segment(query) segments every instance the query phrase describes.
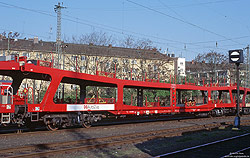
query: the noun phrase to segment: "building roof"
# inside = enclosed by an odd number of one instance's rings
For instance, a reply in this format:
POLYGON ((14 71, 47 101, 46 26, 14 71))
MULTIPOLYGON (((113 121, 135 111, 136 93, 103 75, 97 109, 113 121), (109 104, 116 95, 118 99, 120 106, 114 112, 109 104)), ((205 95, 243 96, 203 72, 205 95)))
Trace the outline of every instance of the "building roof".
MULTIPOLYGON (((187 72, 200 73, 205 72, 203 73, 212 72, 216 69, 216 71, 225 71, 229 70, 231 71, 235 71, 235 65, 233 64, 228 63, 220 64, 216 64, 216 66, 212 63, 199 62, 193 61, 186 61, 186 70, 187 72)), ((240 69, 241 71, 246 69, 246 68, 245 64, 241 64, 240 67, 240 69)))
POLYGON ((205 72, 210 71, 214 68, 211 66, 212 65, 207 63, 201 62, 197 62, 193 61, 189 62, 191 61, 186 61, 186 71, 191 72, 205 72))
MULTIPOLYGON (((63 48, 63 53, 75 55, 77 54, 80 55, 101 56, 116 57, 133 58, 152 59, 169 60, 173 60, 177 58, 172 58, 166 55, 161 53, 157 50, 153 49, 153 50, 138 49, 124 48, 120 47, 104 46, 98 46, 91 44, 89 45, 85 44, 81 44, 63 43, 63 46, 68 46, 63 48)), ((32 39, 12 39, 11 38, 9 48, 10 46, 10 50, 15 51, 24 51, 31 52, 29 51, 40 52, 48 53, 51 52, 56 52, 56 44, 57 43, 53 42, 40 41, 32 39)), ((6 38, 0 38, 0 50, 7 50, 8 48, 8 39, 6 38)))

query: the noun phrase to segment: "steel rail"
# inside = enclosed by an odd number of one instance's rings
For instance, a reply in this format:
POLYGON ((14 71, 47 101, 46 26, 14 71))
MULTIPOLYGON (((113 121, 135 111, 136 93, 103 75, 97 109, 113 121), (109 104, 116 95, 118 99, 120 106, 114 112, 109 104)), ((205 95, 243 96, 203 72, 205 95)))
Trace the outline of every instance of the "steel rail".
POLYGON ((212 142, 203 144, 191 147, 179 150, 171 152, 156 156, 153 158, 158 158, 172 155, 180 153, 187 151, 188 151, 200 148, 207 146, 216 144, 227 141, 234 139, 235 139, 246 136, 250 135, 250 133, 246 133, 244 134, 228 138, 222 139, 223 140, 219 140, 212 142))
MULTIPOLYGON (((142 123, 157 122, 159 122, 172 121, 170 122, 178 121, 187 122, 191 120, 194 121, 201 121, 210 120, 212 119, 219 120, 227 118, 233 118, 236 116, 224 116, 226 117, 221 117, 203 118, 174 118, 169 120, 168 118, 164 119, 156 120, 145 120, 147 121, 139 120, 142 121, 138 123, 142 123)), ((75 131, 75 129, 80 130, 78 131, 85 130, 87 129, 79 128, 74 128, 72 129, 68 128, 66 129, 62 129, 55 131, 49 131, 45 130, 45 131, 40 129, 36 131, 31 131, 33 132, 26 130, 28 129, 20 129, 25 131, 26 132, 16 133, 12 133, 14 132, 8 133, 6 133, 0 134, 0 137, 6 137, 16 135, 31 135, 45 133, 49 133, 54 132, 52 133, 58 132, 67 131, 75 131)), ((115 125, 128 124, 133 124, 135 120, 127 120, 122 122, 116 122, 106 123, 98 125, 99 126, 115 125)), ((250 115, 244 115, 245 117, 249 117, 250 115)), ((44 129, 46 129, 45 127, 44 129)))

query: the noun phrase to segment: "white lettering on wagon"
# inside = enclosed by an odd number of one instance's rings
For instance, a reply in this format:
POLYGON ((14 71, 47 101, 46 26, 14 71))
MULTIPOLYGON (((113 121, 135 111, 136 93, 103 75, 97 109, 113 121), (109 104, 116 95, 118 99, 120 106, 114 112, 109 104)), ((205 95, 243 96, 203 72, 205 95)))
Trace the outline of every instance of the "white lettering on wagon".
POLYGON ((35 107, 35 111, 40 111, 40 107, 35 107))
POLYGON ((11 109, 11 105, 7 105, 6 108, 7 109, 11 109))
POLYGON ((96 111, 101 110, 115 110, 115 105, 113 104, 67 104, 67 111, 85 111, 92 110, 96 111))

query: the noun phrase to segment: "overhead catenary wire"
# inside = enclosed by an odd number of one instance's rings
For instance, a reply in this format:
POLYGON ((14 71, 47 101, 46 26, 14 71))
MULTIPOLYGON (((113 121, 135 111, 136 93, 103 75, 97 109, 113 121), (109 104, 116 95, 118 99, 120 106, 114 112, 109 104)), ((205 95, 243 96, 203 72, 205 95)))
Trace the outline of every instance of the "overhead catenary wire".
POLYGON ((212 1, 206 2, 194 3, 183 5, 172 5, 169 7, 187 7, 194 6, 207 5, 211 4, 222 3, 228 2, 239 1, 237 0, 219 0, 217 1, 212 1))
MULTIPOLYGON (((104 28, 101 26, 105 26, 107 25, 98 26, 84 22, 83 21, 82 23, 83 19, 75 18, 77 20, 71 19, 73 18, 72 16, 64 15, 66 17, 62 17, 62 19, 76 23, 77 23, 92 27, 96 27, 100 28, 113 32, 125 35, 130 35, 130 34, 123 32, 128 30, 120 30, 122 31, 112 30, 117 28, 112 27, 108 26, 106 26, 110 28, 104 28), (68 17, 70 18, 65 18, 68 17), (80 20, 82 21, 77 21, 80 20)), ((48 13, 44 11, 37 10, 21 7, 15 5, 9 4, 2 2, 0 2, 0 4, 8 5, 8 6, 20 9, 37 13, 56 18, 56 16, 52 14, 48 13)), ((153 36, 151 36, 135 32, 132 32, 132 33, 143 36, 148 37, 155 38, 163 40, 170 41, 182 44, 184 42, 170 40, 153 36)), ((154 43, 162 44, 166 44, 170 47, 181 50, 183 50, 179 48, 174 46, 171 46, 170 43, 166 43, 154 41, 154 43)), ((188 50, 191 52, 196 52, 194 51, 188 50)), ((119 27, 118 29, 119 30, 119 27)))
MULTIPOLYGON (((111 26, 106 25, 102 24, 95 23, 90 21, 79 18, 73 17, 68 15, 64 15, 64 16, 69 17, 69 18, 62 17, 64 19, 72 22, 81 24, 92 27, 95 27, 107 30, 115 33, 124 34, 125 31, 128 32, 146 37, 148 37, 152 38, 166 41, 171 42, 183 44, 191 44, 202 43, 206 43, 218 41, 231 41, 234 39, 238 39, 243 37, 229 38, 227 38, 223 40, 208 41, 200 42, 187 42, 179 41, 163 38, 157 37, 152 35, 148 35, 132 31, 122 29, 111 26), (73 20, 76 19, 78 20, 73 20), (82 21, 77 21, 80 20, 82 21), (86 22, 81 22, 84 21, 86 22), (99 25, 101 26, 96 26, 99 25), (103 28, 106 27, 108 28, 103 28), (90 24, 91 23, 93 24, 90 24), (120 31, 117 31, 118 30, 120 31)), ((18 8, 24 10, 33 12, 41 14, 52 17, 56 18, 56 15, 52 14, 49 13, 44 11, 31 9, 14 5, 3 2, 0 2, 0 4, 2 4, 6 5, 10 7, 18 8)), ((246 37, 250 37, 250 36, 243 36, 244 38, 246 37)), ((127 33, 126 33, 126 35, 131 35, 127 33)), ((128 1, 132 2, 133 1, 127 0, 128 1)), ((168 44, 170 44, 169 42, 168 44)))
MULTIPOLYGON (((99 25, 103 25, 101 26, 95 26, 98 25, 97 22, 96 25, 90 24, 85 22, 81 22, 84 20, 79 18, 71 19, 75 17, 64 15, 66 17, 62 17, 62 19, 76 23, 82 24, 87 26, 101 28, 112 32, 121 34, 126 35, 130 35, 130 34, 123 32, 128 30, 126 30, 116 31, 121 29, 118 28, 112 27, 106 25, 100 24, 99 25), (103 26, 109 27, 110 28, 106 28, 102 27, 103 26), (116 29, 118 29, 117 30, 113 30, 116 29), (80 20, 82 21, 77 21, 80 20), (66 18, 67 17, 69 18, 66 18)), ((56 18, 56 15, 51 14, 44 11, 31 9, 27 8, 21 7, 14 5, 2 2, 0 2, 0 4, 8 5, 6 6, 8 7, 12 7, 28 11, 37 13, 56 18)), ((131 33, 132 33, 143 36, 148 37, 155 38, 167 41, 170 41, 182 44, 183 42, 171 40, 163 38, 161 38, 154 36, 147 35, 131 31, 131 33)), ((168 43, 166 43, 154 41, 154 43, 163 44, 171 45, 168 43)), ((170 46, 170 47, 177 48, 179 47, 170 46)))
MULTIPOLYGON (((212 4, 223 3, 237 1, 239 0, 219 0, 217 1, 202 2, 198 3, 192 3, 184 5, 172 4, 174 5, 168 5, 168 7, 179 8, 195 6, 206 5, 212 4)), ((68 9, 77 10, 94 10, 111 11, 124 11, 123 9, 115 8, 97 8, 81 7, 81 8, 79 7, 75 8, 77 7, 67 7, 68 9)), ((139 9, 135 7, 128 7, 127 6, 126 11, 134 10, 138 11, 139 9)), ((156 6, 153 8, 160 9, 164 9, 167 7, 162 7, 162 5, 160 6, 156 6)))
MULTIPOLYGON (((232 41, 232 39, 245 38, 250 37, 250 36, 245 36, 233 38, 224 38, 220 40, 199 42, 186 42, 173 40, 159 37, 151 35, 147 35, 142 33, 126 30, 123 28, 117 28, 115 27, 97 23, 82 19, 67 15, 64 14, 65 17, 62 17, 62 19, 72 22, 84 25, 86 26, 95 27, 109 31, 115 33, 125 35, 129 35, 134 34, 131 36, 139 38, 144 37, 151 38, 163 41, 165 41, 166 42, 155 41, 155 40, 152 42, 159 44, 163 44, 167 45, 168 48, 174 48, 177 50, 183 50, 183 46, 184 44, 192 45, 194 46, 196 50, 190 50, 190 49, 187 51, 193 52, 197 52, 197 47, 201 47, 200 49, 204 48, 204 46, 197 45, 197 44, 214 42, 217 41, 232 41), (183 45, 182 46, 173 46, 177 44, 183 45)), ((6 7, 12 7, 41 14, 52 17, 57 17, 54 15, 44 11, 31 9, 18 6, 10 4, 4 2, 0 2, 0 4, 6 5, 6 7)))
POLYGON ((163 6, 170 10, 175 14, 181 18, 184 19, 182 15, 181 15, 173 9, 160 0, 158 0, 163 6))
POLYGON ((211 31, 205 28, 198 25, 182 19, 175 17, 171 15, 169 15, 165 13, 154 9, 149 7, 135 2, 130 0, 125 0, 133 4, 144 8, 160 14, 167 17, 171 18, 178 21, 189 25, 204 31, 217 36, 221 37, 225 39, 229 39, 230 41, 240 44, 242 44, 232 39, 225 37, 227 36, 221 35, 213 31, 211 31))
MULTIPOLYGON (((95 23, 90 21, 79 18, 74 17, 64 14, 64 17, 62 17, 62 19, 76 23, 81 24, 92 27, 95 27, 107 30, 108 31, 121 34, 125 34, 122 32, 124 31, 139 35, 146 37, 149 37, 161 40, 164 40, 169 42, 178 43, 185 43, 181 41, 177 41, 169 39, 157 37, 152 35, 148 35, 132 31, 122 29, 111 26, 106 25, 102 24, 95 23), (68 17, 69 18, 64 18, 66 17, 68 17), (82 21, 77 21, 80 20, 82 21), (83 22, 84 21, 86 22, 83 22)), ((20 9, 37 13, 52 17, 56 18, 56 16, 47 12, 39 10, 37 10, 21 7, 14 5, 2 2, 0 2, 0 4, 3 4, 9 6, 7 7, 12 7, 20 9)), ((126 35, 131 35, 127 33, 126 35)))
MULTIPOLYGON (((221 42, 226 41, 239 39, 248 38, 250 37, 250 35, 246 35, 248 36, 244 36, 232 38, 217 40, 206 41, 196 42, 187 42, 186 44, 194 45, 197 44, 208 43, 221 42)), ((161 4, 170 10, 178 16, 183 19, 185 18, 173 9, 167 5, 163 2, 161 1, 163 0, 158 0, 161 4)), ((213 2, 209 3, 208 2, 202 3, 199 4, 205 4, 205 5, 213 3, 224 2, 226 2, 222 0, 220 1, 213 2)))

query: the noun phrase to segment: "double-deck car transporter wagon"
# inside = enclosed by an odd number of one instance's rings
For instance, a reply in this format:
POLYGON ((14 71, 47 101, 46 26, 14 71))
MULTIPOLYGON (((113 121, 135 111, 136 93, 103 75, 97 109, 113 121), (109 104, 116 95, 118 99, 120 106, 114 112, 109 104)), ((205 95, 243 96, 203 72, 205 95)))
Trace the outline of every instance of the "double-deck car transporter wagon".
MULTIPOLYGON (((55 130, 60 127, 64 127, 77 125, 81 125, 85 127, 90 127, 92 123, 107 117, 114 116, 134 116, 188 113, 205 116, 219 116, 231 113, 235 113, 236 105, 236 84, 219 83, 215 84, 211 83, 198 85, 184 81, 176 85, 176 78, 166 82, 159 80, 145 78, 140 81, 117 79, 115 73, 111 73, 96 71, 96 75, 69 71, 53 68, 52 63, 43 61, 35 60, 27 61, 26 57, 11 56, 2 58, 5 60, 0 61, 0 75, 8 76, 12 78, 12 83, 0 85, 1 92, 0 99, 0 124, 6 126, 11 124, 24 125, 29 125, 33 124, 44 123, 49 130, 55 130), (34 102, 34 96, 30 95, 29 91, 35 91, 30 87, 26 87, 22 89, 21 83, 27 79, 42 81, 48 83, 47 88, 39 102, 34 102), (58 90, 64 84, 78 85, 79 96, 75 102, 66 102, 61 99, 54 99, 58 94, 58 90), (108 98, 103 98, 97 95, 87 98, 87 86, 100 87, 108 87, 114 89, 114 95, 108 98), (143 94, 149 90, 157 90, 167 92, 165 97, 149 99, 143 94), (136 92, 131 97, 131 102, 129 102, 125 95, 125 91, 132 91, 136 92), (196 97, 183 97, 191 91, 196 93, 196 97)), ((249 113, 250 106, 249 101, 250 89, 242 87, 240 87, 240 108, 242 113, 249 113)))

